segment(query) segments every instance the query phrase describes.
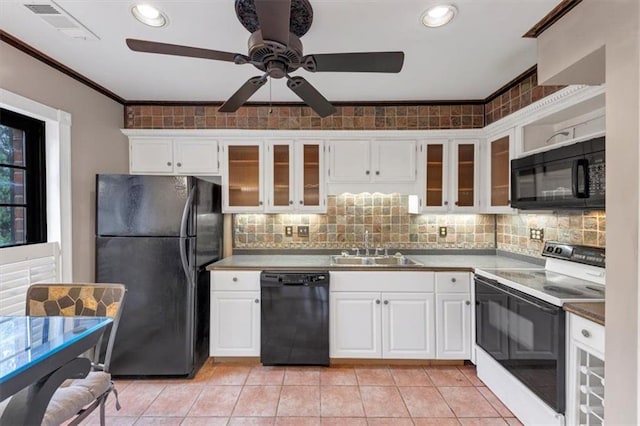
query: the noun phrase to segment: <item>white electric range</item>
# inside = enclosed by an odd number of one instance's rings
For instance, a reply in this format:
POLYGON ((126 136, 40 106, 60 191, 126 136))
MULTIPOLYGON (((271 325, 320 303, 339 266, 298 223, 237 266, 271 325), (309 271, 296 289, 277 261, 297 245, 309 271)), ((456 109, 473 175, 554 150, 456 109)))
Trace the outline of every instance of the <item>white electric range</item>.
POLYGON ((544 269, 488 269, 476 270, 475 284, 476 348, 476 362, 479 376, 525 424, 548 424, 563 425, 565 406, 566 324, 563 304, 571 302, 590 302, 605 301, 605 250, 601 248, 546 242, 542 254, 547 258, 544 269))

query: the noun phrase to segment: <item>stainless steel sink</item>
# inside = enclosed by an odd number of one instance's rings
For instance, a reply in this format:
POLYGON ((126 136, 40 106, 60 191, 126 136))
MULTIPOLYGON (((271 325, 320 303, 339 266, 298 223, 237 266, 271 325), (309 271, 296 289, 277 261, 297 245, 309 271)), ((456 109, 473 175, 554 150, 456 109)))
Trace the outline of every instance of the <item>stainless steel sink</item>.
POLYGON ((331 264, 335 266, 343 265, 360 266, 373 266, 371 267, 380 266, 407 266, 418 265, 420 264, 405 256, 359 256, 331 255, 331 264))

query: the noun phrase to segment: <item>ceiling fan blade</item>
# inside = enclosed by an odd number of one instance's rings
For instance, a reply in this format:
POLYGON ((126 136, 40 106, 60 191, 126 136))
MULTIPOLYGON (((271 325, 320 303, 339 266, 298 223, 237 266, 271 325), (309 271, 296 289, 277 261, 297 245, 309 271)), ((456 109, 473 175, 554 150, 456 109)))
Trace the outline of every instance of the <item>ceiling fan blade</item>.
POLYGON ((267 80, 266 75, 262 76, 252 77, 239 88, 219 109, 220 112, 234 112, 241 106, 261 87, 265 84, 267 80))
POLYGON ((152 53, 181 56, 217 60, 233 62, 236 56, 243 56, 238 54, 194 47, 156 42, 136 39, 126 39, 126 43, 129 48, 134 51, 152 53))
POLYGON ((305 79, 302 77, 296 76, 288 79, 287 86, 299 97, 316 112, 319 116, 324 117, 328 116, 336 112, 336 108, 319 92, 305 79))
POLYGON ((290 20, 291 0, 254 0, 263 40, 269 40, 276 41, 284 45, 288 45, 289 38, 290 20))
POLYGON ((369 52, 347 53, 323 54, 308 55, 303 58, 304 67, 309 71, 316 72, 365 72, 396 73, 400 72, 403 66, 404 58, 404 52, 398 51, 393 52, 369 52), (309 65, 309 59, 313 62, 309 65))

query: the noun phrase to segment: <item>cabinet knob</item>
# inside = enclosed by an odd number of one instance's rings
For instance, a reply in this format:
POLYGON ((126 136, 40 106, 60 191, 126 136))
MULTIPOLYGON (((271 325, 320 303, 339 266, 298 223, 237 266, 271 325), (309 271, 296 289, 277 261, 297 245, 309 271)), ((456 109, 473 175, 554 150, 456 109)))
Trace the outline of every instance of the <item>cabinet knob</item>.
POLYGON ((177 167, 181 167, 183 165, 179 162, 175 165, 177 165, 177 167))
POLYGON ((389 304, 389 301, 388 300, 384 300, 384 304, 387 305, 389 304))
POLYGON ((444 205, 448 205, 448 201, 444 201, 444 205))
POLYGON ((376 171, 376 175, 380 175, 380 171, 376 171))
POLYGON ((171 162, 167 162, 167 166, 171 166, 173 164, 171 162))
POLYGON ((289 205, 293 205, 293 200, 290 200, 289 203, 289 205))
POLYGON ((237 277, 233 277, 232 280, 233 282, 237 282, 238 280, 238 278, 237 277))
POLYGON ((255 299, 254 302, 254 303, 258 304, 259 303, 259 299, 255 299))
POLYGON ((451 278, 451 282, 454 283, 457 281, 456 278, 451 278))
POLYGON ((468 299, 466 302, 465 300, 465 305, 467 305, 467 306, 471 304, 471 303, 468 299))
POLYGON ((260 200, 258 204, 261 206, 263 205, 263 202, 261 201, 260 200))
POLYGON ((457 201, 454 203, 457 207, 459 205, 458 201, 457 201))
POLYGON ((376 304, 380 304, 382 302, 378 299, 376 299, 375 302, 376 304))
POLYGON ((581 333, 584 337, 588 338, 592 335, 591 334, 588 330, 584 329, 583 330, 582 328, 581 333))
POLYGON ((303 205, 304 203, 303 199, 302 201, 301 199, 299 202, 300 205, 303 205))
POLYGON ((368 170, 364 173, 367 175, 371 174, 370 173, 370 171, 368 170))

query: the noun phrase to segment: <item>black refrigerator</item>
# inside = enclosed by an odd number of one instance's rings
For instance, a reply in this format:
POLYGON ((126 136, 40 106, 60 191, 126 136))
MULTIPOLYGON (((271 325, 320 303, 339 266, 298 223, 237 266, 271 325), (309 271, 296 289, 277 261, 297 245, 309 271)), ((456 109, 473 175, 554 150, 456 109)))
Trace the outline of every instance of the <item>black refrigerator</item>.
POLYGON ((209 355, 209 316, 210 281, 205 266, 221 258, 223 224, 220 186, 197 178, 180 176, 153 176, 100 174, 96 178, 96 282, 124 283, 128 289, 113 349, 110 372, 116 376, 193 376, 209 355))

